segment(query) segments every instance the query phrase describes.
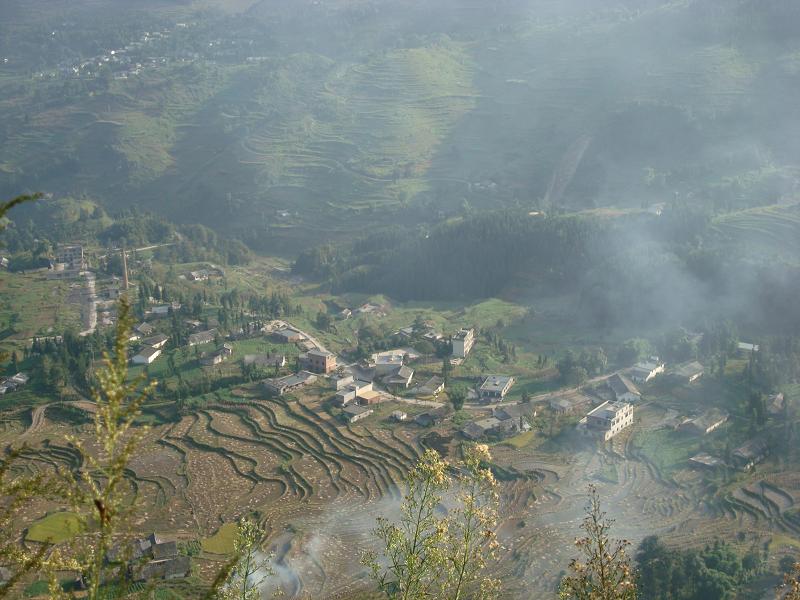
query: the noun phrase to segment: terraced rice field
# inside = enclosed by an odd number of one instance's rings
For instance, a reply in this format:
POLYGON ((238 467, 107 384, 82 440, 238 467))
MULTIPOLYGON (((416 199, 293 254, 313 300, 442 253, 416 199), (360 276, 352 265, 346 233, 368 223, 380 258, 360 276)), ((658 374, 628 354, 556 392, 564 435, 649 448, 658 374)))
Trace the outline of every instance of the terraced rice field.
MULTIPOLYGON (((223 536, 239 516, 256 514, 262 520, 274 545, 281 541, 290 571, 298 574, 311 551, 329 556, 304 576, 299 575, 286 585, 296 591, 302 589, 314 595, 327 593, 330 586, 352 585, 352 580, 329 576, 345 565, 357 565, 363 545, 375 523, 377 506, 394 507, 400 495, 399 484, 420 453, 413 436, 369 424, 346 425, 332 419, 315 400, 285 401, 281 399, 211 405, 174 423, 151 428, 141 450, 130 463, 127 477, 132 501, 138 505, 136 527, 143 532, 158 531, 184 538, 209 539, 209 552, 225 547, 223 536)), ((57 466, 81 469, 81 458, 61 440, 66 432, 78 429, 52 422, 44 410, 37 428, 29 429, 26 439, 32 448, 25 453, 27 467, 33 470, 51 470, 57 466)), ((15 426, 10 421, 1 436, 5 443, 18 438, 25 425, 19 420, 15 426)), ((31 519, 42 518, 49 509, 44 506, 31 512, 31 519)))
MULTIPOLYGON (((173 423, 153 427, 127 473, 131 496, 141 508, 135 527, 143 532, 157 531, 183 538, 203 539, 207 557, 216 561, 229 545, 233 522, 244 514, 258 515, 268 532, 268 548, 274 555, 282 587, 292 596, 331 597, 356 591, 363 585, 359 554, 375 541, 371 533, 378 515, 397 519, 402 476, 420 454, 416 428, 385 428, 376 417, 351 426, 335 421, 315 398, 262 400, 254 387, 246 401, 210 404, 173 423)), ((616 520, 614 535, 637 542, 646 535, 657 534, 670 543, 695 546, 720 538, 749 545, 770 540, 775 559, 800 543, 800 475, 763 465, 755 474, 711 489, 705 475, 678 465, 665 469, 662 461, 654 460, 644 442, 660 415, 643 409, 643 421, 601 449, 573 432, 561 435, 557 441, 517 447, 498 443, 491 451, 502 470, 500 539, 504 548, 495 573, 507 582, 519 582, 511 594, 550 593, 574 554, 573 540, 579 533, 588 483, 596 484, 609 515, 616 520), (737 541, 739 532, 746 533, 746 542, 737 541)), ((58 465, 81 468, 80 456, 60 441, 65 433, 87 426, 56 423, 57 412, 43 411, 39 426, 28 430, 27 466, 30 470, 51 469, 58 465)), ((0 442, 18 438, 28 425, 22 420, 7 419, 0 433, 0 442)), ((56 507, 38 504, 30 510, 32 522, 54 511, 56 507)))
POLYGON ((789 205, 776 205, 741 211, 717 218, 713 224, 723 239, 739 246, 743 245, 749 249, 771 255, 776 253, 796 259, 800 254, 800 203, 789 205))

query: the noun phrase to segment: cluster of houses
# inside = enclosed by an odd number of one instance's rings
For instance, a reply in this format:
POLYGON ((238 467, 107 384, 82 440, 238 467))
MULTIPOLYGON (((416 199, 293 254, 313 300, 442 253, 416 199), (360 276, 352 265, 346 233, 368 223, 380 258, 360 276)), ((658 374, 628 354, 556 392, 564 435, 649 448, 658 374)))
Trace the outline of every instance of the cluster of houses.
POLYGON ((9 378, 4 377, 0 378, 0 395, 6 394, 7 392, 11 392, 27 384, 29 380, 29 376, 24 373, 20 372, 9 378))
POLYGON ((164 540, 158 535, 154 533, 145 538, 138 539, 127 545, 120 545, 113 547, 109 553, 109 562, 125 562, 127 566, 127 573, 131 580, 138 582, 145 582, 155 580, 170 580, 188 577, 191 571, 191 561, 189 557, 179 553, 177 542, 164 540))
POLYGON ((491 410, 491 415, 468 423, 461 429, 462 435, 471 440, 477 440, 487 437, 505 437, 530 430, 531 426, 529 421, 531 410, 529 405, 518 404, 510 406, 496 407, 491 410))
POLYGON ((209 265, 204 268, 188 272, 186 276, 188 280, 195 282, 201 282, 206 281, 214 277, 224 277, 224 270, 214 265, 209 265))
MULTIPOLYGON (((131 362, 138 365, 148 365, 153 363, 161 354, 162 350, 169 341, 169 337, 163 334, 156 334, 145 338, 141 338, 141 347, 137 353, 132 357, 131 362)), ((142 323, 134 330, 141 335, 147 335, 152 334, 154 330, 152 326, 146 323, 142 323)))

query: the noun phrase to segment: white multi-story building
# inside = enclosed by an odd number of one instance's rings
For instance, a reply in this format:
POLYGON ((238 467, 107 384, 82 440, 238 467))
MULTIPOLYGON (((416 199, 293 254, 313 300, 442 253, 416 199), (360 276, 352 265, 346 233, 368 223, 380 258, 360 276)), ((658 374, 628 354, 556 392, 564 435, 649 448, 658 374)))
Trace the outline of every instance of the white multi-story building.
POLYGON ((453 356, 459 358, 466 358, 473 346, 475 341, 473 329, 461 328, 452 338, 452 348, 453 356))
POLYGON ((594 434, 601 436, 604 441, 610 440, 624 429, 632 425, 633 421, 633 405, 623 402, 612 402, 606 401, 588 413, 583 424, 587 433, 594 434))

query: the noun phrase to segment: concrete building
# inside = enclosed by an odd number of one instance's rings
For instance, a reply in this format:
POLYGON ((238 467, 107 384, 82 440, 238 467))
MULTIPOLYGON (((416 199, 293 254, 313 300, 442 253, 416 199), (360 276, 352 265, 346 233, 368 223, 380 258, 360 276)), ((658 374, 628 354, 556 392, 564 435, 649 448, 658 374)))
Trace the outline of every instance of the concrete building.
POLYGON ((586 415, 585 419, 582 423, 587 433, 600 436, 604 441, 610 440, 624 429, 632 425, 633 421, 633 405, 622 402, 609 402, 607 401, 595 408, 586 415))
POLYGON ((313 372, 325 374, 335 371, 337 364, 336 356, 331 352, 315 349, 310 351, 306 354, 306 358, 309 370, 313 372))
POLYGON ((161 350, 157 348, 150 347, 148 346, 139 351, 132 359, 133 364, 150 364, 154 362, 161 354, 161 350))
POLYGON ((373 410, 364 406, 352 405, 344 408, 342 412, 350 423, 356 422, 365 418, 373 413, 373 410))
POLYGON ((373 355, 374 367, 376 376, 382 377, 395 372, 401 367, 403 366, 404 354, 397 352, 395 353, 382 353, 373 355))
POLYGON ((84 270, 86 266, 84 251, 82 245, 74 244, 64 245, 59 246, 56 255, 56 262, 59 263, 64 264, 66 269, 73 270, 84 270))
POLYGON ((617 374, 615 374, 608 378, 607 383, 613 394, 615 399, 620 402, 636 403, 641 399, 640 392, 632 382, 627 377, 617 374))
POLYGON ((451 341, 453 350, 452 352, 454 357, 461 358, 466 358, 473 347, 475 341, 473 329, 462 328, 454 335, 452 337, 451 341))
POLYGON ((510 376, 498 375, 489 375, 482 384, 479 389, 479 394, 481 402, 499 402, 507 395, 514 383, 514 378, 510 376))
POLYGON ((272 337, 278 342, 287 344, 294 343, 304 340, 305 336, 301 333, 291 328, 278 329, 272 333, 272 337))
POLYGON ((396 410, 392 412, 391 416, 395 421, 402 422, 406 421, 408 417, 407 413, 406 413, 402 411, 396 410))
POLYGON ((356 401, 359 395, 373 391, 373 383, 360 380, 355 380, 336 392, 335 401, 338 406, 345 406, 356 401))

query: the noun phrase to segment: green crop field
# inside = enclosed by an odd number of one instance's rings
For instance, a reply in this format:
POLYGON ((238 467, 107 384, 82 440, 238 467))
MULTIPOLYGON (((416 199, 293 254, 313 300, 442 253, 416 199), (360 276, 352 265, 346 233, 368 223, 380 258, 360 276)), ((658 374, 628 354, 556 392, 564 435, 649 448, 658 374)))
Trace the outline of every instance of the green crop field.
POLYGON ((32 524, 28 529, 26 536, 26 541, 45 543, 60 543, 70 539, 83 531, 83 524, 78 515, 68 512, 55 512, 32 524))
POLYGON ((212 536, 202 540, 202 550, 209 553, 222 555, 231 554, 234 550, 234 543, 237 532, 237 525, 234 523, 226 523, 212 536))

